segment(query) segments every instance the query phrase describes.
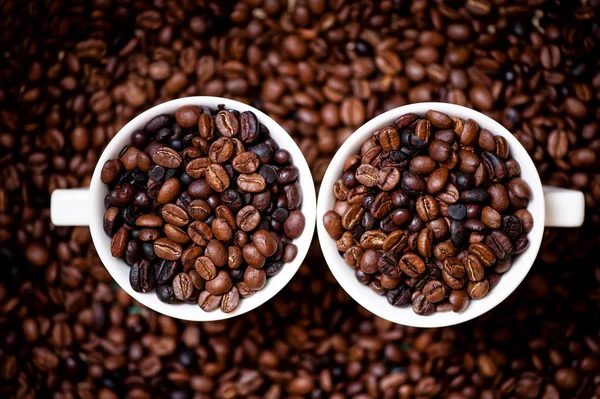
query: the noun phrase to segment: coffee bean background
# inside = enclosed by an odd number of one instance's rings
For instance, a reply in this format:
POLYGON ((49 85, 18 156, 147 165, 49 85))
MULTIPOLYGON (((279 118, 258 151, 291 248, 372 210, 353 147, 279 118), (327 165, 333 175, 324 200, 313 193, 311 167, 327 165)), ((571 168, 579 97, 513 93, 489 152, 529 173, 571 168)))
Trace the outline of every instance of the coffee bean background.
MULTIPOLYGON (((600 338, 599 334, 600 266, 597 260, 600 188, 598 157, 600 102, 598 1, 508 0, 425 1, 259 0, 152 1, 116 0, 27 2, 6 0, 0 7, 0 396, 25 397, 29 395, 64 397, 138 398, 333 397, 559 398, 600 396, 600 338), (424 330, 393 325, 360 309, 332 279, 316 244, 296 277, 274 300, 248 314, 226 322, 181 323, 141 307, 113 283, 93 249, 87 227, 55 228, 49 221, 49 198, 53 189, 87 186, 97 158, 109 139, 131 118, 152 105, 173 98, 197 94, 226 96, 253 104, 281 122, 300 145, 318 182, 335 150, 355 128, 381 111, 410 102, 438 100, 467 105, 493 116, 515 134, 531 154, 545 182, 584 190, 588 212, 584 228, 566 231, 547 229, 539 258, 521 287, 498 308, 471 322, 456 327, 424 330)), ((206 308, 219 306, 221 299, 203 297, 206 308)), ((466 296, 459 293, 449 299, 458 308, 466 296)), ((236 286, 241 299, 248 294, 248 287, 236 286)), ((397 301, 409 300, 399 291, 397 301)))

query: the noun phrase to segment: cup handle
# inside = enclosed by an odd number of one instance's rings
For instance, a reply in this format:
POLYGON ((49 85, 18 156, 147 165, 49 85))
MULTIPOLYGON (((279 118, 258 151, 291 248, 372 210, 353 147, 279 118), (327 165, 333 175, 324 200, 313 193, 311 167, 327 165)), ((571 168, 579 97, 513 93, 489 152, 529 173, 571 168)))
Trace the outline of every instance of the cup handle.
POLYGON ((582 225, 584 221, 585 211, 585 199, 583 193, 579 191, 550 186, 543 186, 546 207, 545 208, 545 227, 578 227, 582 225))
POLYGON ((53 191, 51 196, 50 213, 52 223, 56 226, 89 226, 90 203, 89 202, 89 188, 77 188, 75 189, 57 189, 53 191))

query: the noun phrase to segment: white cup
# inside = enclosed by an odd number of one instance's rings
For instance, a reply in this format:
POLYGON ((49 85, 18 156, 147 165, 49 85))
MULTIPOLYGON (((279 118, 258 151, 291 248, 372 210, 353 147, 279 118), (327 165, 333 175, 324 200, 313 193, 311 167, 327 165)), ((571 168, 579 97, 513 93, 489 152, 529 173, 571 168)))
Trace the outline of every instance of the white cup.
POLYGON ((539 175, 533 162, 526 150, 508 130, 488 116, 468 108, 452 104, 429 102, 402 106, 384 113, 366 123, 353 133, 335 154, 325 174, 320 187, 317 208, 317 229, 322 252, 334 276, 347 293, 366 309, 380 317, 399 324, 417 327, 440 327, 458 324, 477 317, 498 305, 513 292, 525 277, 533 264, 539 250, 545 226, 552 227, 576 227, 582 225, 584 218, 584 197, 582 192, 553 187, 542 186, 539 175), (467 309, 461 313, 446 312, 442 313, 437 312, 430 316, 421 316, 414 313, 411 307, 394 307, 388 303, 386 297, 378 295, 367 286, 361 284, 356 280, 353 269, 346 264, 336 248, 336 244, 326 231, 323 224, 323 215, 334 207, 336 200, 332 190, 335 182, 341 177, 345 160, 351 155, 359 153, 361 144, 380 128, 392 125, 397 118, 408 113, 413 113, 423 116, 430 109, 439 111, 451 116, 475 120, 481 128, 486 128, 495 135, 503 136, 508 142, 511 156, 520 164, 522 178, 529 183, 533 195, 527 208, 534 217, 534 226, 528 237, 530 244, 528 249, 516 257, 510 270, 503 274, 498 284, 481 300, 471 300, 467 309))
POLYGON ((51 220, 55 226, 89 226, 95 247, 103 263, 115 281, 130 295, 142 304, 162 314, 180 319, 196 321, 210 321, 226 319, 248 312, 268 301, 282 289, 295 275, 306 255, 312 240, 315 226, 316 200, 315 188, 310 169, 302 153, 294 141, 279 124, 262 112, 248 105, 237 101, 216 97, 195 96, 177 99, 157 105, 144 112, 125 125, 108 144, 96 165, 89 188, 62 190, 55 190, 51 197, 51 220), (272 137, 281 148, 288 150, 291 154, 293 163, 299 170, 299 181, 303 191, 303 198, 301 209, 305 217, 306 223, 304 231, 300 237, 293 241, 298 248, 298 254, 292 262, 285 265, 279 273, 268 279, 265 287, 251 296, 240 300, 239 306, 232 313, 225 313, 218 309, 211 312, 205 312, 196 304, 166 304, 160 301, 154 292, 140 293, 133 290, 129 281, 129 266, 120 258, 112 257, 109 249, 111 240, 103 230, 104 199, 108 193, 108 188, 100 179, 101 170, 106 160, 118 158, 121 149, 130 143, 131 132, 142 128, 146 123, 157 115, 166 114, 174 115, 177 109, 185 105, 207 106, 214 109, 221 104, 241 112, 249 110, 255 114, 260 122, 268 128, 272 137))

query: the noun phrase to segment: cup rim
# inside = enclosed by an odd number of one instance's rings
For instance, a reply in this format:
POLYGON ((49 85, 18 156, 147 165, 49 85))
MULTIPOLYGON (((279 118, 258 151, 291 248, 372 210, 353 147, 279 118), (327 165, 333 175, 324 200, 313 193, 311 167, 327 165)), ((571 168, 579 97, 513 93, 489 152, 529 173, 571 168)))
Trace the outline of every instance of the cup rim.
POLYGON ((159 313, 178 319, 193 321, 212 321, 228 319, 248 312, 267 302, 283 289, 297 272, 308 252, 314 232, 316 219, 316 195, 312 175, 306 160, 298 146, 287 132, 273 119, 258 109, 238 101, 225 98, 209 96, 192 96, 171 100, 153 106, 128 122, 110 141, 102 153, 94 170, 90 184, 90 232, 97 252, 102 262, 116 283, 132 297, 143 305, 159 313), (305 229, 301 236, 292 242, 299 248, 296 258, 282 268, 280 272, 268 279, 265 287, 251 296, 241 300, 239 306, 233 312, 225 313, 219 308, 210 312, 205 312, 196 304, 179 303, 175 304, 167 304, 160 301, 153 290, 148 293, 140 293, 133 290, 129 282, 129 267, 122 259, 112 257, 109 249, 110 239, 103 230, 102 223, 104 212, 104 199, 108 191, 100 179, 101 170, 106 160, 117 158, 124 145, 130 144, 130 136, 133 131, 143 128, 146 123, 154 117, 161 114, 174 114, 179 107, 186 105, 208 106, 214 108, 223 103, 226 108, 234 109, 240 112, 252 111, 263 125, 269 129, 271 136, 281 148, 288 150, 292 156, 292 162, 299 170, 299 180, 303 195, 301 210, 305 217, 305 229))
POLYGON ((444 327, 463 323, 484 314, 504 301, 521 283, 533 265, 541 244, 545 220, 545 203, 541 180, 533 161, 523 146, 505 127, 485 114, 459 105, 436 102, 424 102, 401 106, 385 112, 362 125, 346 140, 333 157, 322 179, 317 204, 317 232, 323 255, 333 275, 348 294, 363 307, 372 313, 382 318, 401 325, 424 328, 444 327), (530 244, 527 250, 516 257, 510 270, 503 274, 497 285, 481 300, 471 300, 467 309, 461 313, 448 312, 442 313, 437 312, 430 316, 420 316, 414 313, 410 306, 400 308, 391 306, 384 296, 377 295, 370 288, 359 283, 354 276, 354 270, 346 264, 335 246, 335 242, 326 231, 323 224, 323 214, 332 209, 336 200, 332 191, 333 184, 341 177, 344 163, 348 156, 357 153, 360 145, 378 129, 392 124, 399 116, 409 113, 424 114, 431 109, 464 119, 474 119, 481 128, 486 128, 495 135, 500 135, 507 139, 511 155, 521 165, 521 176, 531 186, 533 196, 527 207, 534 217, 534 228, 527 234, 530 244))

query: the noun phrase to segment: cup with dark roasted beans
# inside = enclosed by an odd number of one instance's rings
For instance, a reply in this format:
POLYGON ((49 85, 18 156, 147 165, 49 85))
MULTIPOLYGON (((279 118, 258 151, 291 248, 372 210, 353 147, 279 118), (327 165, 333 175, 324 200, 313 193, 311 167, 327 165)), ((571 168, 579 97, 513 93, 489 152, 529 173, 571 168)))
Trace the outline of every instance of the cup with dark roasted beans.
POLYGON ((212 97, 188 97, 160 104, 143 113, 124 126, 108 145, 97 165, 89 189, 57 190, 52 195, 51 214, 54 225, 89 225, 96 250, 116 282, 139 302, 163 314, 182 319, 202 321, 224 319, 250 311, 270 299, 285 286, 297 271, 308 250, 314 229, 316 208, 314 185, 309 168, 301 152, 290 136, 272 119, 252 107, 235 101, 212 97))
POLYGON ((582 225, 584 209, 583 196, 580 192, 542 186, 533 162, 516 138, 501 125, 485 115, 461 106, 439 103, 420 103, 397 108, 374 118, 356 131, 335 155, 323 179, 318 200, 317 220, 320 243, 329 267, 342 286, 354 299, 371 312, 396 323, 420 327, 440 327, 464 322, 482 314, 499 304, 520 284, 533 264, 541 243, 544 226, 572 227, 582 225))

